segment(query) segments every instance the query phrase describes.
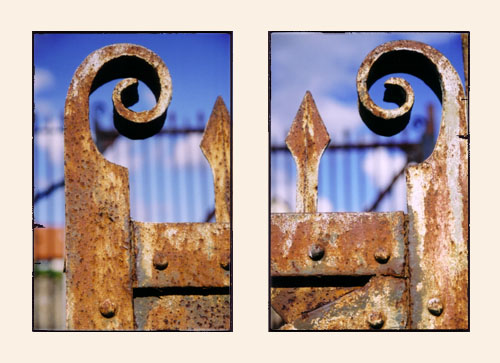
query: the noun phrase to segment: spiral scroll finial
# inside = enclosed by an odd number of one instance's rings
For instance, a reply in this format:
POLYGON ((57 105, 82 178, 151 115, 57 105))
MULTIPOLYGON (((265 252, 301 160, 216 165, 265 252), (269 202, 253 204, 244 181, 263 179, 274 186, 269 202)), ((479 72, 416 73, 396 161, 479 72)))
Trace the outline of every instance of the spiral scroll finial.
POLYGON ((414 94, 410 85, 403 78, 391 78, 385 82, 386 90, 384 101, 397 103, 399 107, 395 109, 384 109, 374 103, 368 92, 371 86, 380 78, 391 73, 408 73, 421 79, 432 89, 439 99, 443 101, 443 91, 444 87, 442 83, 446 81, 442 76, 445 72, 444 67, 452 67, 448 60, 439 52, 426 44, 414 41, 395 41, 383 44, 372 51, 364 60, 358 72, 357 83, 359 110, 362 119, 372 131, 380 135, 389 136, 395 135, 404 129, 409 121, 414 99, 414 94))
POLYGON ((172 83, 168 69, 158 55, 146 48, 137 45, 124 43, 107 46, 93 52, 85 59, 75 73, 68 92, 67 105, 71 105, 85 110, 86 120, 88 122, 88 98, 92 92, 105 83, 114 79, 125 78, 116 85, 112 97, 114 108, 114 118, 115 126, 121 134, 132 139, 142 139, 152 136, 160 130, 164 123, 168 106, 172 96, 172 83), (156 99, 156 104, 151 110, 136 112, 128 108, 138 101, 137 87, 139 80, 143 81, 152 91, 156 99))

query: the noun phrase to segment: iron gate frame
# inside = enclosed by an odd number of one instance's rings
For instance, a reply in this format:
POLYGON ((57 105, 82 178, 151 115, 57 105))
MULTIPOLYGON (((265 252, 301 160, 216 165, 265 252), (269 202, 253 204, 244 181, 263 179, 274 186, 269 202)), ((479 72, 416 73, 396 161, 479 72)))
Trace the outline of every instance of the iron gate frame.
POLYGON ((366 260, 369 255, 381 268, 394 261, 394 249, 387 245, 370 252, 362 251, 369 245, 354 239, 355 244, 349 247, 349 239, 342 239, 343 235, 356 231, 355 235, 369 238, 373 227, 367 228, 366 219, 383 217, 390 213, 316 213, 319 158, 330 141, 311 94, 307 92, 293 122, 286 141, 297 165, 297 202, 296 213, 269 213, 269 331, 277 331, 272 326, 273 314, 278 314, 285 324, 278 330, 324 330, 339 331, 388 329, 393 330, 438 330, 469 331, 470 309, 469 282, 469 190, 468 59, 469 35, 465 32, 462 36, 466 82, 466 94, 454 68, 442 54, 424 43, 409 41, 394 41, 380 45, 367 55, 358 72, 357 85, 361 118, 372 131, 387 136, 393 135, 403 130, 408 123, 414 97, 412 88, 404 79, 393 77, 386 81, 387 94, 400 107, 394 110, 384 110, 373 102, 368 92, 371 85, 382 76, 394 73, 408 73, 424 80, 442 101, 442 118, 439 136, 431 156, 425 162, 407 167, 408 215, 392 213, 386 223, 400 219, 399 227, 381 228, 384 223, 376 224, 377 233, 397 233, 399 237, 387 238, 373 237, 404 246, 404 256, 396 254, 401 261, 400 270, 379 271, 366 260), (314 287, 313 278, 331 279, 340 276, 372 276, 367 281, 355 280, 354 289, 322 290, 314 287), (404 285, 385 297, 387 301, 386 305, 374 304, 369 291, 387 291, 381 280, 402 278, 404 285), (279 291, 276 281, 287 276, 306 281, 305 285, 292 285, 292 289, 279 291), (390 303, 395 299, 397 306, 403 304, 406 316, 395 323, 394 316, 401 317, 401 311, 391 311, 390 303), (421 225, 427 224, 432 230, 428 233, 421 225), (406 63, 410 58, 414 61, 413 68, 406 63), (433 177, 439 178, 436 184, 430 182, 433 177), (358 263, 350 261, 348 257, 357 258, 358 263), (424 200, 427 208, 420 207, 424 200))

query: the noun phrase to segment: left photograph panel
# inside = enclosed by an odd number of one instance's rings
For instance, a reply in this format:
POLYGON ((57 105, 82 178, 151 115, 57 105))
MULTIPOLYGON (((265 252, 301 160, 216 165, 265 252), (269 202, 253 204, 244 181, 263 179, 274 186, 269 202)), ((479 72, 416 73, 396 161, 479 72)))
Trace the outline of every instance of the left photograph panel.
POLYGON ((33 32, 33 331, 71 330, 86 331, 232 331, 232 101, 232 32, 172 33, 97 33, 33 32))

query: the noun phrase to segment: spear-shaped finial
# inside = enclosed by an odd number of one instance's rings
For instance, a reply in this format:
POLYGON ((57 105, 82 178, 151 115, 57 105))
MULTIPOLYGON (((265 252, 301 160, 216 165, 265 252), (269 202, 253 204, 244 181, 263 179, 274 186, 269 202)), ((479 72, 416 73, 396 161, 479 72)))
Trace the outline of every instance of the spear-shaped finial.
POLYGON ((221 96, 219 96, 216 101, 204 132, 200 147, 208 161, 211 167, 214 181, 215 203, 215 214, 216 222, 222 223, 226 223, 230 222, 230 173, 230 133, 231 127, 229 114, 221 96))
POLYGON ((297 166, 296 209, 296 213, 313 213, 317 212, 318 169, 321 156, 324 150, 330 142, 330 137, 316 107, 314 100, 310 92, 308 90, 305 95, 286 139, 286 143, 294 158, 297 166))

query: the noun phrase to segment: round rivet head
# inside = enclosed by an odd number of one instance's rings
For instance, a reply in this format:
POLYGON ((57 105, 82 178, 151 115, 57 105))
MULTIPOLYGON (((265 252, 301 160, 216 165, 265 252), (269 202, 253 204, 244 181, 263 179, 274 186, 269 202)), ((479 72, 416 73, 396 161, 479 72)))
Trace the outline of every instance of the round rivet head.
POLYGON ((438 298, 433 298, 428 301, 427 307, 430 313, 435 316, 440 316, 443 310, 443 305, 440 299, 438 298))
POLYGON ((99 310, 102 316, 106 318, 110 318, 114 316, 116 311, 116 307, 114 303, 109 299, 105 299, 101 304, 100 303, 99 310))
POLYGON ((383 314, 380 312, 373 312, 369 314, 367 321, 369 325, 372 329, 380 329, 383 327, 385 320, 383 314))
POLYGON ((375 251, 374 256, 375 259, 378 263, 383 264, 384 264, 388 262, 390 258, 390 254, 387 250, 386 248, 379 248, 375 251))
POLYGON ((309 247, 309 257, 314 261, 318 261, 322 259, 324 255, 325 252, 323 247, 321 245, 317 244, 314 244, 309 247))
POLYGON ((163 270, 167 268, 168 264, 167 257, 165 253, 161 252, 156 252, 153 259, 153 263, 154 267, 158 270, 163 270))

